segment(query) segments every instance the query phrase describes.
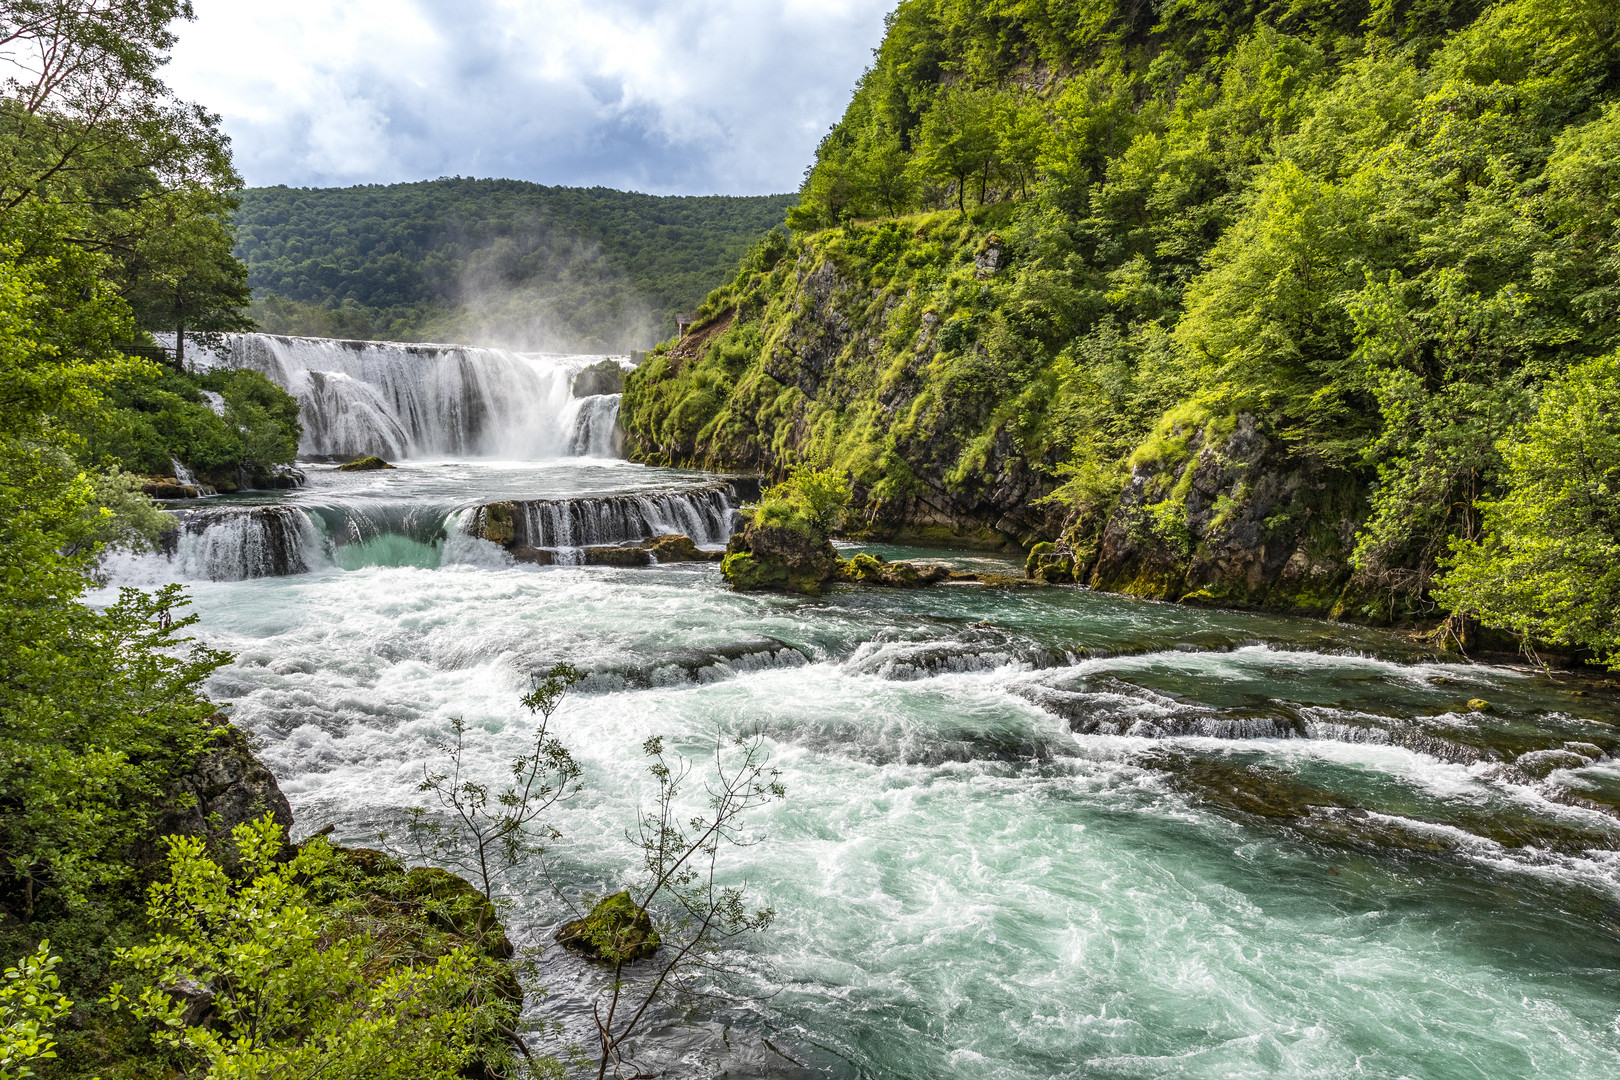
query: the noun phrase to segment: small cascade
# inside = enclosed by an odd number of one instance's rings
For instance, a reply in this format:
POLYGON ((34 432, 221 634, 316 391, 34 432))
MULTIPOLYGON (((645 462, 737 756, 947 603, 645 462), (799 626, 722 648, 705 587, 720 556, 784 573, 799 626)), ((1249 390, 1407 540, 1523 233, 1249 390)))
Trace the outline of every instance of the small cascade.
POLYGON ((194 488, 200 496, 213 496, 217 494, 216 489, 212 486, 198 483, 195 477, 179 459, 171 456, 171 464, 176 481, 180 484, 194 488))
POLYGON ((519 502, 515 504, 514 544, 557 551, 559 564, 571 561, 570 554, 587 547, 632 543, 667 534, 684 534, 700 545, 722 545, 729 540, 735 528, 735 494, 729 484, 683 492, 519 502))
POLYGON ((601 394, 576 399, 572 407, 573 417, 572 429, 574 433, 569 450, 570 456, 581 457, 616 458, 622 456, 623 435, 617 423, 621 394, 601 394))
POLYGON ((324 539, 314 520, 302 510, 283 506, 238 507, 178 511, 179 527, 165 538, 163 551, 176 577, 193 580, 230 581, 305 573, 326 563, 324 539))
POLYGON ((298 450, 303 457, 344 458, 375 454, 389 459, 490 457, 511 460, 534 460, 570 456, 617 456, 617 395, 603 394, 576 399, 571 390, 576 373, 603 358, 524 354, 467 346, 336 340, 259 334, 228 334, 206 360, 215 366, 257 370, 287 389, 300 403, 304 434, 298 450))
MULTIPOLYGON (((109 561, 110 576, 126 584, 149 584, 172 580, 227 581, 302 574, 329 568, 410 567, 433 569, 448 565, 510 566, 513 558, 502 548, 478 538, 481 509, 421 501, 359 498, 340 500, 307 500, 295 505, 228 505, 173 511, 178 524, 156 555, 115 554, 109 561)), ((728 483, 691 490, 514 503, 514 545, 551 549, 555 565, 582 565, 586 547, 634 542, 679 532, 701 545, 725 544, 732 532, 736 494, 728 483)))

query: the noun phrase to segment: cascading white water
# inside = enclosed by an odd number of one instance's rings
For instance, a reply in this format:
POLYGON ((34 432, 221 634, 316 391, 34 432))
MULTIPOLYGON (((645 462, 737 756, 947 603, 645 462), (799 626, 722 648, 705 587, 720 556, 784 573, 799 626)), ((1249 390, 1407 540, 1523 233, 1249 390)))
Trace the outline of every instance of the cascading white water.
POLYGON ((684 534, 700 545, 726 544, 735 526, 734 498, 730 486, 717 486, 690 492, 616 496, 578 499, 517 502, 516 541, 531 547, 564 551, 586 547, 641 541, 660 535, 684 534))
MULTIPOLYGON (((478 508, 456 508, 430 502, 369 499, 312 501, 301 505, 226 505, 176 512, 178 526, 159 552, 142 556, 118 553, 109 558, 111 576, 128 584, 151 584, 169 580, 232 581, 303 574, 335 566, 350 570, 377 566, 508 565, 512 559, 497 546, 475 538, 478 508)), ((521 502, 517 523, 517 542, 554 551, 555 565, 582 564, 584 547, 634 542, 679 532, 701 545, 724 544, 732 533, 737 499, 728 484, 685 491, 521 502)))
POLYGON ((569 448, 569 455, 577 457, 622 457, 622 433, 618 426, 618 414, 621 394, 601 394, 576 399, 570 409, 571 424, 565 416, 565 425, 575 432, 569 448))
POLYGON ((220 347, 204 356, 205 364, 258 370, 298 398, 304 432, 299 454, 306 457, 353 457, 375 454, 388 458, 483 457, 532 460, 571 456, 617 456, 617 394, 574 399, 571 383, 577 370, 603 358, 521 354, 486 348, 241 334, 225 336, 220 347))
POLYGON ((165 537, 161 551, 141 557, 118 551, 109 556, 107 568, 114 579, 126 584, 152 584, 173 580, 233 581, 300 574, 328 565, 327 544, 315 519, 303 510, 289 506, 215 507, 177 512, 177 528, 165 537))

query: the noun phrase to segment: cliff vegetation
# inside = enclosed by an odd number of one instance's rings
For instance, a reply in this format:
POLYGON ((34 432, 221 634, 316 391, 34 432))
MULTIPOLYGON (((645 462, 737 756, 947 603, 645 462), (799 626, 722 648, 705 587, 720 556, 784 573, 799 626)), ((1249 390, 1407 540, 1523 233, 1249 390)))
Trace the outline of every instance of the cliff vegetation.
POLYGON ((633 453, 645 460, 783 473, 800 463, 840 470, 854 486, 853 532, 1041 548, 1031 571, 1143 596, 1401 621, 1446 619, 1448 631, 1470 639, 1477 620, 1565 646, 1612 651, 1612 604, 1596 612, 1579 600, 1613 550, 1614 384, 1601 375, 1620 341, 1615 273, 1620 266, 1620 8, 1595 0, 1258 5, 1240 0, 1194 0, 1168 5, 903 0, 843 119, 824 138, 783 236, 762 239, 684 337, 661 346, 628 381, 623 413, 633 453), (1543 575, 1514 594, 1511 614, 1488 596, 1528 558, 1543 575), (1561 521, 1536 555, 1521 543, 1561 521))

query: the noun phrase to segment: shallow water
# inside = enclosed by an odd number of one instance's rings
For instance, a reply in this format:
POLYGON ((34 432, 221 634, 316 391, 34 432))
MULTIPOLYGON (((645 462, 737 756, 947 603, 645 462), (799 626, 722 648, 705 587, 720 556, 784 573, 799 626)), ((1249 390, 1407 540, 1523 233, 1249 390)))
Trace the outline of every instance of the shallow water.
MULTIPOLYGON (((700 1075, 887 1077, 1598 1077, 1620 1069, 1620 823, 1600 801, 1617 787, 1620 708, 1594 683, 1439 658, 1391 635, 1318 621, 1184 608, 1063 588, 1003 590, 962 583, 916 591, 840 588, 819 599, 729 594, 712 563, 629 569, 512 566, 494 546, 463 536, 458 559, 325 565, 309 573, 191 584, 202 637, 238 656, 209 687, 255 733, 294 808, 300 836, 331 824, 338 840, 371 845, 379 829, 398 837, 433 742, 464 718, 474 767, 494 782, 533 729, 518 700, 532 674, 566 658, 589 673, 556 720, 585 769, 585 791, 556 813, 549 882, 531 872, 514 882, 520 936, 542 943, 569 911, 558 899, 626 885, 638 860, 623 834, 651 792, 639 747, 652 734, 699 761, 735 735, 761 736, 790 793, 757 818, 766 843, 729 853, 726 874, 780 913, 775 927, 731 952, 754 999, 664 1017, 639 1047, 641 1065, 700 1075), (1534 753, 1581 745, 1564 770, 1528 769, 1534 753)), ((309 490, 267 500, 306 506, 425 505, 442 515, 495 498, 550 498, 689 487, 712 478, 616 463, 416 464, 392 474, 315 473, 309 490)), ((551 995, 530 1005, 581 1042, 600 972, 553 948, 540 968, 551 995)), ((1016 569, 1000 556, 930 553, 973 569, 1016 569)), ((147 560, 149 577, 177 569, 147 560)))

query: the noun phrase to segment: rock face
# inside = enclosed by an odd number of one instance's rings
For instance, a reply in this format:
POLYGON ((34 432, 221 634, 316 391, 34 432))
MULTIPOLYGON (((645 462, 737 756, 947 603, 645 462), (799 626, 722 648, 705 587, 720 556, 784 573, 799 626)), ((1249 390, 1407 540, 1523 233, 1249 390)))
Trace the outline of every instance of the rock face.
POLYGON ((1196 427, 1185 435, 1185 452, 1172 460, 1147 462, 1134 467, 1122 497, 1103 527, 1094 562, 1076 561, 1076 576, 1098 589, 1161 599, 1327 613, 1340 607, 1350 574, 1348 559, 1362 507, 1359 493, 1351 480, 1288 457, 1286 449, 1262 432, 1254 416, 1241 414, 1229 432, 1196 427))
POLYGON ((825 585, 838 575, 839 560, 830 542, 823 538, 819 540, 797 530, 785 527, 752 525, 731 539, 721 564, 722 573, 734 591, 764 590, 819 595, 825 585))
POLYGON ((583 369, 575 375, 572 385, 572 395, 577 398, 607 394, 616 394, 623 391, 624 373, 618 362, 611 360, 604 360, 583 369))
POLYGON ((596 959, 632 962, 651 957, 662 943, 650 918, 638 908, 628 892, 621 892, 601 899, 585 918, 566 923, 553 938, 560 944, 596 959))
POLYGON ((226 852, 232 828, 270 813, 288 831, 294 821, 289 805, 272 774, 254 754, 248 735, 220 716, 214 719, 215 743, 173 784, 171 808, 155 823, 152 851, 143 854, 154 860, 162 857, 157 838, 178 834, 203 837, 211 847, 226 852))

